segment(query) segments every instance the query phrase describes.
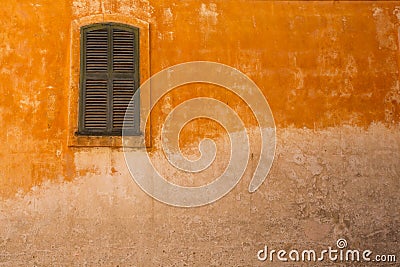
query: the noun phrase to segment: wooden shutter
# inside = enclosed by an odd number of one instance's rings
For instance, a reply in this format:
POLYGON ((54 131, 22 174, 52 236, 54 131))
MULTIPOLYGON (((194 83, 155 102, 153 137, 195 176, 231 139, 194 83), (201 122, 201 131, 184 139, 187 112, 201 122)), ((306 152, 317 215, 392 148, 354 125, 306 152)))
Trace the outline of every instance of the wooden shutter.
POLYGON ((139 134, 139 94, 135 94, 135 99, 131 102, 132 98, 139 85, 139 79, 138 64, 139 60, 138 47, 138 29, 126 25, 110 23, 104 24, 95 24, 82 29, 82 54, 81 91, 80 118, 79 133, 90 135, 121 135, 123 127, 132 134, 139 134), (127 113, 127 107, 131 103, 127 113))
POLYGON ((113 131, 120 132, 124 126, 126 130, 133 132, 135 131, 138 121, 134 118, 138 116, 136 110, 137 101, 133 101, 126 114, 127 108, 138 86, 137 82, 135 81, 136 69, 137 67, 135 63, 138 61, 137 44, 137 38, 133 29, 125 29, 117 27, 112 28, 112 43, 113 47, 112 66, 114 74, 113 87, 113 96, 112 123, 113 131), (125 118, 125 126, 123 124, 125 118))

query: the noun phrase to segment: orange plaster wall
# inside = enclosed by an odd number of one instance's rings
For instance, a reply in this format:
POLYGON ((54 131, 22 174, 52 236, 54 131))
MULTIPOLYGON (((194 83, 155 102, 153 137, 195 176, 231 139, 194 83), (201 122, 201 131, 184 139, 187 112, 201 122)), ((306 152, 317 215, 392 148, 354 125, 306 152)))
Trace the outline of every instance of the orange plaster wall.
MULTIPOLYGON (((269 102, 278 126, 283 127, 291 125, 297 127, 320 128, 345 124, 367 126, 372 122, 396 123, 400 121, 398 73, 399 46, 397 33, 399 24, 395 3, 354 2, 260 1, 216 1, 212 2, 192 1, 151 1, 154 11, 152 18, 152 71, 155 72, 174 64, 195 60, 207 60, 220 62, 235 67, 249 76, 263 91, 269 102)), ((180 98, 177 94, 174 98, 177 102, 180 98)))
POLYGON ((0 100, 0 120, 3 129, 0 134, 1 165, 0 176, 0 195, 6 196, 14 194, 18 189, 28 189, 46 179, 63 179, 69 157, 66 145, 67 106, 68 100, 66 92, 68 81, 69 28, 71 15, 70 3, 63 1, 2 1, 0 11, 1 32, 0 37, 0 91, 2 96, 0 100))

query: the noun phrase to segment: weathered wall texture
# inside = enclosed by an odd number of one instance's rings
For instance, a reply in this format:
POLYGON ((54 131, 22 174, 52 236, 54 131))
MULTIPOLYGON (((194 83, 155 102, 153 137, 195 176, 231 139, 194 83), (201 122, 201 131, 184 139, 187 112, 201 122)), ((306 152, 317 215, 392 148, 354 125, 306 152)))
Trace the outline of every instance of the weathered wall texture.
MULTIPOLYGON (((370 249, 375 253, 399 255, 400 121, 399 43, 400 5, 395 2, 322 2, 223 1, 67 0, 3 1, 0 6, 0 23, 3 29, 0 35, 0 120, 3 127, 0 133, 0 196, 0 266, 266 266, 257 261, 256 254, 265 244, 277 248, 319 249, 334 245, 338 238, 345 237, 351 247, 370 249), (273 167, 265 183, 252 195, 246 191, 259 152, 256 139, 250 144, 254 155, 241 181, 230 194, 211 205, 190 209, 174 208, 158 202, 143 193, 130 177, 120 148, 97 148, 71 147, 67 146, 70 75, 71 21, 91 15, 116 13, 134 17, 150 24, 150 70, 152 74, 174 64, 196 60, 216 61, 235 67, 250 77, 264 93, 271 107, 277 127, 277 152, 273 167)), ((255 121, 245 104, 237 96, 218 87, 197 84, 183 87, 162 98, 153 111, 151 124, 155 155, 161 154, 158 142, 163 121, 175 106, 192 97, 209 96, 222 100, 242 116, 247 127, 255 126, 255 121)), ((198 156, 197 143, 201 137, 216 138, 220 153, 214 166, 199 178, 168 174, 169 180, 185 185, 204 183, 216 176, 227 160, 224 130, 211 121, 203 120, 190 124, 182 133, 181 146, 189 157, 198 156)), ((161 169, 170 170, 166 164, 159 163, 161 169)), ((330 262, 322 262, 320 266, 330 266, 330 262)), ((277 267, 281 263, 267 263, 277 267)))

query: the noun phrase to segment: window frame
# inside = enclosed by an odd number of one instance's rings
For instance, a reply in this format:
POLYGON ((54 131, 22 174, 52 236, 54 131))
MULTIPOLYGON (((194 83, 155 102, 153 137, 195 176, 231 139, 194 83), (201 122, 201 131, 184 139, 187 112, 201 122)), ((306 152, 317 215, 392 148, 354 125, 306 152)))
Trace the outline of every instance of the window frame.
POLYGON ((125 130, 124 134, 129 133, 130 136, 140 135, 140 91, 135 95, 136 91, 139 90, 140 78, 140 70, 139 66, 140 58, 140 52, 139 48, 140 40, 140 29, 131 25, 121 23, 109 22, 103 23, 95 23, 87 25, 81 27, 80 32, 80 83, 79 106, 79 115, 77 135, 92 136, 122 136, 122 129, 113 130, 113 87, 116 76, 123 80, 131 78, 127 75, 133 75, 134 87, 134 91, 135 97, 134 101, 135 111, 133 115, 134 117, 134 129, 130 132, 125 130), (85 80, 99 78, 104 75, 103 79, 107 80, 107 94, 106 129, 102 131, 98 131, 91 129, 85 128, 86 94, 86 89, 85 80), (107 42, 108 46, 107 51, 107 71, 100 73, 87 73, 86 67, 87 61, 87 33, 93 30, 102 29, 107 28, 107 42), (132 73, 124 72, 120 72, 113 70, 113 63, 114 43, 113 30, 115 29, 121 29, 133 33, 134 37, 134 49, 133 53, 134 59, 133 64, 134 64, 132 73))
POLYGON ((140 135, 131 136, 126 140, 121 136, 108 136, 78 135, 79 113, 80 75, 80 62, 81 36, 80 29, 85 26, 96 23, 120 23, 135 27, 139 29, 139 52, 140 56, 139 63, 139 78, 141 82, 146 81, 150 78, 151 71, 150 56, 150 27, 149 23, 134 16, 118 13, 100 14, 85 16, 74 19, 71 23, 70 40, 70 44, 68 52, 69 86, 66 95, 68 102, 68 106, 66 114, 60 114, 60 116, 65 116, 67 121, 67 146, 71 148, 75 148, 108 147, 117 149, 124 148, 140 149, 152 147, 151 128, 152 115, 147 118, 144 116, 150 112, 151 86, 146 90, 140 90, 140 135))

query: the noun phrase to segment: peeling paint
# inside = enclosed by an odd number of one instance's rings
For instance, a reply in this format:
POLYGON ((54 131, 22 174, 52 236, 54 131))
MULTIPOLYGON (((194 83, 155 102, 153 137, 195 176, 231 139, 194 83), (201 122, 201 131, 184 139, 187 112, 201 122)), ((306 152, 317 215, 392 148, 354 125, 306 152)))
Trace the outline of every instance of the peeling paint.
POLYGON ((34 109, 32 110, 36 110, 40 104, 41 102, 37 100, 37 96, 35 95, 33 99, 32 99, 27 96, 20 100, 20 108, 23 109, 28 107, 34 109))
POLYGON ((165 8, 164 11, 164 23, 169 24, 171 24, 173 21, 173 14, 171 10, 171 8, 165 8))
POLYGON ((396 81, 395 85, 392 86, 390 91, 386 94, 385 99, 385 103, 386 107, 385 112, 385 120, 388 122, 393 123, 399 118, 395 115, 399 112, 400 100, 400 90, 399 81, 396 81))
POLYGON ((376 28, 376 34, 378 42, 379 42, 380 48, 384 48, 392 50, 397 50, 397 44, 395 36, 395 26, 391 20, 390 16, 388 15, 386 10, 377 7, 373 9, 373 17, 375 18, 376 28))
POLYGON ((202 3, 200 9, 199 13, 202 19, 206 21, 208 25, 209 24, 212 25, 216 25, 218 21, 218 18, 219 14, 217 11, 217 5, 214 3, 206 4, 202 3))

